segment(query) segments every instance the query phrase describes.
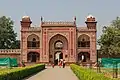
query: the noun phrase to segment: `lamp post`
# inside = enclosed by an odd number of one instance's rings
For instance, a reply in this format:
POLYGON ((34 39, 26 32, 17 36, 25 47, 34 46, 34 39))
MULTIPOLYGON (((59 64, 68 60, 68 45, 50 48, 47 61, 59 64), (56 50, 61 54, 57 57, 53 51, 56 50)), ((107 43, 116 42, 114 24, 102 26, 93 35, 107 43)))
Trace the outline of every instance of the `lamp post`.
POLYGON ((97 60, 97 73, 98 71, 98 65, 99 67, 98 60, 98 49, 97 51, 97 58, 96 56, 97 60))
POLYGON ((97 72, 101 73, 99 72, 101 72, 100 69, 100 61, 98 59, 98 50, 97 53, 97 72))
POLYGON ((117 62, 113 62, 113 78, 118 78, 118 63, 117 62))

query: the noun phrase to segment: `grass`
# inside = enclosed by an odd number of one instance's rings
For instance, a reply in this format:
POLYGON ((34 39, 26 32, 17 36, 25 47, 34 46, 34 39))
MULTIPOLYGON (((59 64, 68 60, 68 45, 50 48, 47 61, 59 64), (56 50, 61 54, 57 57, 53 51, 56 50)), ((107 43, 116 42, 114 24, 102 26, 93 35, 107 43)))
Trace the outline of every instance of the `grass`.
POLYGON ((0 68, 0 73, 2 71, 6 71, 18 68, 23 68, 21 67, 17 67, 7 68, 3 67, 5 68, 0 68))
MULTIPOLYGON (((104 74, 105 76, 110 77, 112 78, 113 76, 113 68, 105 68, 101 67, 100 70, 100 72, 104 74)), ((120 78, 120 68, 118 68, 118 78, 120 78)), ((96 69, 92 69, 96 72, 98 70, 96 69)))

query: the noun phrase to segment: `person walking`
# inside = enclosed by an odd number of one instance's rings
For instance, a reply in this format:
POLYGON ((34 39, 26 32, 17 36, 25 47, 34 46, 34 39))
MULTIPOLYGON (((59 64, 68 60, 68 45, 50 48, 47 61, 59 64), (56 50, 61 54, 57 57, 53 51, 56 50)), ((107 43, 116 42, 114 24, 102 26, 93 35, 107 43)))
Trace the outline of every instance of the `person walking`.
POLYGON ((53 69, 55 65, 54 64, 53 62, 52 65, 53 69))
POLYGON ((62 65, 62 61, 60 60, 59 60, 59 65, 60 69, 62 65))
POLYGON ((65 65, 66 61, 64 59, 63 61, 63 68, 65 68, 65 65))
POLYGON ((54 66, 55 66, 53 62, 51 62, 52 68, 54 68, 54 66))

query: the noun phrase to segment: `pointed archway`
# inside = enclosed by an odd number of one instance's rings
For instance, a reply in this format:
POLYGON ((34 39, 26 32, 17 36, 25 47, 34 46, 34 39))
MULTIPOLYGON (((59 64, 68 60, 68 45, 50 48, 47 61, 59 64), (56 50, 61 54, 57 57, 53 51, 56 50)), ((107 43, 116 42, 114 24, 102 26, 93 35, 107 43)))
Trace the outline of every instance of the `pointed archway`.
POLYGON ((88 35, 84 34, 83 34, 79 36, 78 41, 78 48, 90 48, 90 37, 88 35))
POLYGON ((66 55, 62 52, 63 50, 68 50, 68 41, 67 38, 65 36, 58 34, 54 36, 50 39, 50 41, 49 41, 49 62, 51 62, 53 63, 58 60, 55 60, 55 54, 58 54, 58 52, 61 52, 61 54, 59 55, 63 60, 64 56, 66 55), (57 52, 57 53, 56 52, 57 52))
POLYGON ((27 41, 27 48, 30 49, 38 49, 40 46, 40 39, 37 35, 33 34, 32 34, 28 36, 27 41))

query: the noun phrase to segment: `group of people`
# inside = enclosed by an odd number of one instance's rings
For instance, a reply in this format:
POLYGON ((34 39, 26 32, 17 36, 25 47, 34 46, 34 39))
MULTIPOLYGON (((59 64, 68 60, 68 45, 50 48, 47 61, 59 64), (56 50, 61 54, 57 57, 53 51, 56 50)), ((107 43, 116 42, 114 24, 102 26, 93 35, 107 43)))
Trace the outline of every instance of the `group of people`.
MULTIPOLYGON (((64 59, 60 59, 58 62, 58 66, 61 68, 61 67, 65 68, 66 61, 64 59)), ((52 66, 54 69, 54 62, 52 66)))
POLYGON ((65 62, 66 64, 65 60, 61 60, 63 59, 59 60, 58 65, 61 69, 61 67, 65 68, 65 62))

